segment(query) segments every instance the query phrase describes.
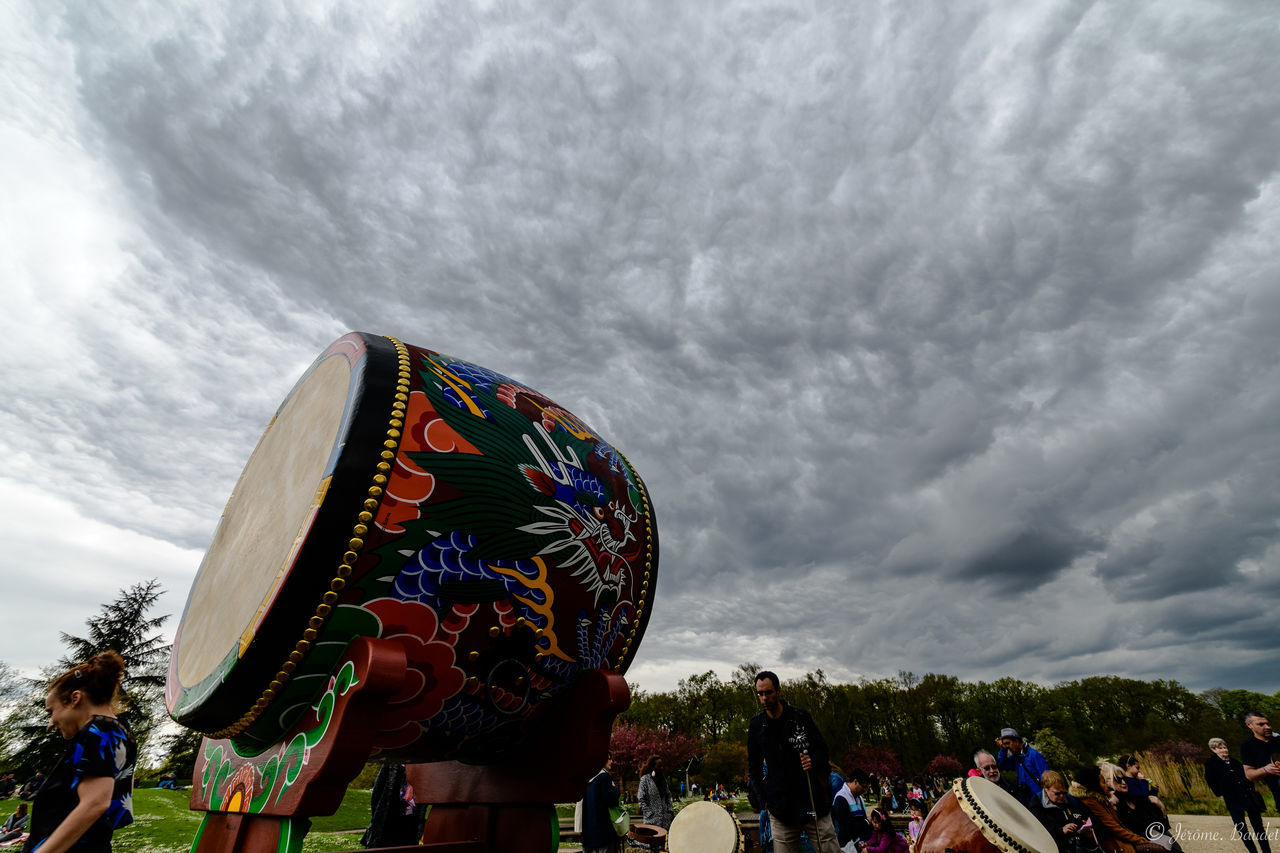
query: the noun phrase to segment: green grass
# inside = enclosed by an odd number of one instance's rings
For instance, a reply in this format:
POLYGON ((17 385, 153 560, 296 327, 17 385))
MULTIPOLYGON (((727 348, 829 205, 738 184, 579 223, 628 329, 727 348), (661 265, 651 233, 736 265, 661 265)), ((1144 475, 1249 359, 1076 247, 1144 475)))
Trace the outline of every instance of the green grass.
MULTIPOLYGON (((188 810, 190 792, 153 789, 136 789, 134 796, 134 824, 114 833, 112 840, 113 853, 187 853, 204 813, 188 810)), ((370 816, 370 790, 351 789, 334 816, 316 818, 304 842, 303 853, 330 853, 360 849, 360 833, 367 826, 370 816)))

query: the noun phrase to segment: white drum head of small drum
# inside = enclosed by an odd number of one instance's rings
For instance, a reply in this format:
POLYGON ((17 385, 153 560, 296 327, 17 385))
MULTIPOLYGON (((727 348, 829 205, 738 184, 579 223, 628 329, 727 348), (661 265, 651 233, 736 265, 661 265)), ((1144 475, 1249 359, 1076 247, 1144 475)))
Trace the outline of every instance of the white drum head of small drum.
POLYGON ((1004 853, 1056 853, 1057 845, 1047 829, 1014 797, 996 784, 981 776, 958 779, 953 787, 960 808, 978 828, 984 837, 1004 853))
POLYGON ((669 853, 738 853, 742 846, 740 829, 737 820, 721 806, 708 801, 699 801, 685 806, 675 817, 668 832, 667 847, 669 853))

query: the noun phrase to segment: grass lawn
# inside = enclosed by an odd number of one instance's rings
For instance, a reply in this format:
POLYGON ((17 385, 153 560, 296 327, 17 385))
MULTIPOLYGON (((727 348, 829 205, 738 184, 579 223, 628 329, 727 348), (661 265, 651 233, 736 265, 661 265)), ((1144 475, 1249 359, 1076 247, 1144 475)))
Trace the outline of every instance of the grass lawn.
MULTIPOLYGON (((134 790, 134 824, 113 834, 112 843, 113 853, 187 853, 203 816, 202 812, 191 812, 188 807, 190 791, 173 791, 148 788, 134 790)), ((303 853, 333 853, 337 851, 360 849, 360 834, 367 825, 370 817, 370 790, 351 789, 334 816, 316 818, 304 842, 303 853)))
MULTIPOLYGON (((188 853, 204 812, 192 812, 188 807, 190 792, 140 788, 134 792, 134 824, 113 834, 112 843, 113 853, 188 853)), ((303 853, 331 853, 360 849, 360 835, 369 822, 371 791, 351 788, 334 816, 316 818, 304 841, 303 853)), ((563 821, 572 821, 574 804, 559 804, 556 811, 563 821)), ((635 816, 636 804, 629 804, 628 808, 635 816)), ((681 801, 680 806, 694 800, 681 801)), ((744 801, 740 808, 747 808, 744 801)))

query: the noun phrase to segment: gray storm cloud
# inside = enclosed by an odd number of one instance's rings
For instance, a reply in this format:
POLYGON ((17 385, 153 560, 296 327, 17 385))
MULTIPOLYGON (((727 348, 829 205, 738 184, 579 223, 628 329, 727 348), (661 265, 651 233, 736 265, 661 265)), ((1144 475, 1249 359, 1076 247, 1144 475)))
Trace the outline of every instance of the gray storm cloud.
MULTIPOLYGON (((1277 14, 1269 5, 965 4, 723 2, 718 4, 516 3, 431 6, 335 4, 43 4, 13 11, 23 60, 6 71, 7 135, 28 145, 27 200, 63 192, 91 224, 15 266, 26 323, 2 443, 16 461, 8 475, 124 532, 185 549, 193 564, 173 567, 175 610, 237 473, 272 410, 313 355, 346 328, 383 332, 475 361, 529 383, 584 416, 634 461, 654 493, 664 542, 658 603, 636 671, 642 683, 671 683, 690 667, 775 659, 848 677, 908 670, 1053 679, 1102 671, 1181 679, 1197 687, 1251 679, 1270 642, 1262 614, 1277 602, 1277 370, 1280 72, 1274 60, 1277 14), (87 270, 77 288, 53 261, 68 254, 87 270), (53 370, 54 340, 74 348, 69 370, 53 370), (68 465, 39 465, 51 441, 68 465), (1139 609, 1132 632, 1109 627, 1139 609)), ((35 234, 67 214, 48 209, 9 223, 35 234)))

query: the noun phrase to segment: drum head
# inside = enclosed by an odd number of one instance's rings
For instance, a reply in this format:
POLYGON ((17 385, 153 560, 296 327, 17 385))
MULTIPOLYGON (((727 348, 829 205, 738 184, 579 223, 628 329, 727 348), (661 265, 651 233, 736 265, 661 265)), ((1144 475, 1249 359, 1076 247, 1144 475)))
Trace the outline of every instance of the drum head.
POLYGON ((1004 853, 1056 853, 1056 843, 1045 827, 1015 797, 985 778, 979 776, 959 779, 952 786, 960 809, 972 820, 984 837, 1004 853))
POLYGON ((737 853, 742 847, 741 832, 737 820, 720 805, 707 801, 690 803, 676 814, 667 837, 669 853, 737 853))
MULTIPOLYGON (((362 373, 368 353, 363 340, 349 336, 324 353, 300 379, 272 418, 233 490, 190 593, 173 650, 169 685, 171 714, 189 726, 209 732, 233 724, 256 699, 289 652, 271 645, 270 636, 282 630, 298 634, 326 588, 332 568, 315 560, 321 545, 334 545, 333 536, 317 535, 321 526, 334 522, 320 511, 334 484, 342 449, 351 441, 366 393, 362 373)), ((390 347, 384 346, 383 358, 394 357, 390 347)))

